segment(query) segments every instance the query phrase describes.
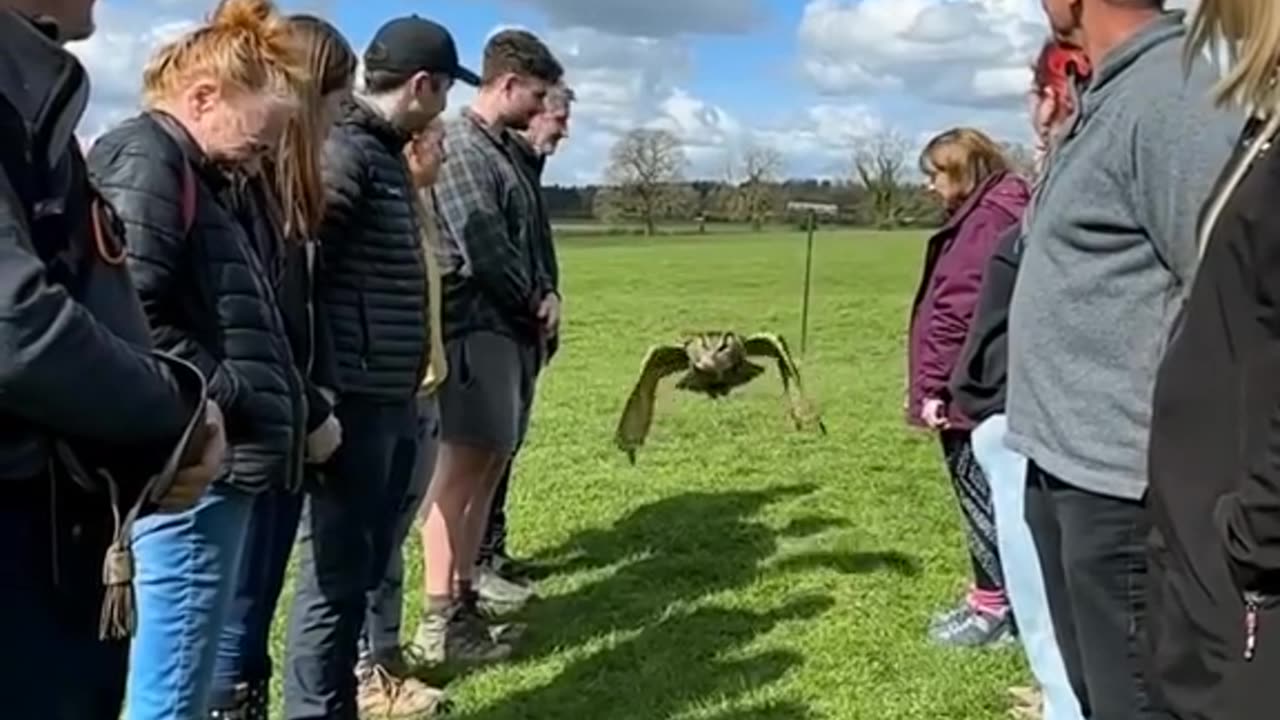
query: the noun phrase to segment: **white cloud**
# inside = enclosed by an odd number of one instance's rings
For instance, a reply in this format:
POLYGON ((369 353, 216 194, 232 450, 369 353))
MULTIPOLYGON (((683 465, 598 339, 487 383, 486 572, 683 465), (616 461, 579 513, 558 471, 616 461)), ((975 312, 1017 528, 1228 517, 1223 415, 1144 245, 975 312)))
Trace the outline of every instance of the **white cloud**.
MULTIPOLYGON (((97 29, 90 39, 67 46, 88 69, 92 91, 91 104, 77 132, 82 139, 90 140, 138 110, 142 71, 151 54, 165 42, 177 37, 203 19, 215 4, 212 0, 136 0, 130 3, 116 2, 99 2, 95 10, 97 29)), ((322 15, 329 13, 332 3, 327 0, 297 0, 280 4, 289 12, 310 12, 322 15)))
POLYGON ((761 27, 769 16, 761 0, 514 0, 526 4, 533 5, 544 11, 553 26, 559 28, 586 27, 619 35, 657 37, 668 37, 686 34, 743 34, 761 27))
POLYGON ((1000 104, 1010 107, 1022 100, 1030 77, 1028 65, 1046 34, 1038 3, 1021 0, 958 0, 952 3, 935 0, 810 0, 805 9, 797 33, 802 70, 822 93, 837 97, 869 92, 899 92, 933 102, 981 106, 1000 104))

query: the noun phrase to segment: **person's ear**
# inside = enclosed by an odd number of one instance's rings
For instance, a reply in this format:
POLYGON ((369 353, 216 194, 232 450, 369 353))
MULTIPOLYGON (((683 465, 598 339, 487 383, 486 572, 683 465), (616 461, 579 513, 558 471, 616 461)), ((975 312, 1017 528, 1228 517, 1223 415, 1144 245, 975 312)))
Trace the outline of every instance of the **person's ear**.
POLYGON ((409 86, 412 93, 415 98, 421 98, 431 93, 433 85, 430 73, 423 71, 419 71, 412 76, 409 86))
POLYGON ((224 98, 220 87, 214 82, 207 80, 200 80, 193 84, 184 92, 183 103, 188 114, 194 118, 199 118, 212 112, 216 106, 224 98))

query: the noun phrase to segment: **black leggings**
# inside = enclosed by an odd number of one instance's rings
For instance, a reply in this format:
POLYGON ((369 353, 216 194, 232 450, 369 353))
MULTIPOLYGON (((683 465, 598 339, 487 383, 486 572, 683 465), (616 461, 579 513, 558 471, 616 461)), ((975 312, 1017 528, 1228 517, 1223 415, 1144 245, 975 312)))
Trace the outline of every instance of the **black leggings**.
POLYGON ((944 455, 965 523, 976 587, 982 591, 1003 591, 1003 578, 998 551, 994 509, 989 483, 974 456, 969 431, 942 431, 940 437, 944 455))

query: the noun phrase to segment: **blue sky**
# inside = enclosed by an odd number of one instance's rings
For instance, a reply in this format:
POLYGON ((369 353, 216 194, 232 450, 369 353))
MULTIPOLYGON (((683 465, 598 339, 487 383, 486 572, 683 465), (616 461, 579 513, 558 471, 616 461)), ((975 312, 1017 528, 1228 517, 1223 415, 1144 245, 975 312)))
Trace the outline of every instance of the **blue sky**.
MULTIPOLYGON (((848 174, 854 149, 869 137, 890 130, 917 144, 930 134, 958 124, 976 125, 1005 140, 1026 139, 1025 102, 1028 63, 1045 34, 1037 0, 430 0, 282 0, 283 9, 317 12, 333 20, 361 50, 378 26, 390 17, 415 12, 437 19, 453 31, 465 62, 478 65, 484 42, 494 28, 520 24, 542 36, 561 59, 578 94, 572 137, 548 168, 550 182, 591 182, 600 178, 609 148, 625 130, 639 126, 668 128, 681 139, 688 159, 687 174, 697 177, 726 177, 746 147, 769 144, 784 154, 786 174, 794 176, 840 176, 848 174)), ((215 0, 100 0, 98 34, 76 48, 94 77, 95 95, 81 132, 90 137, 135 110, 140 69, 153 48, 211 10, 215 0)), ((451 98, 451 113, 467 101, 465 90, 451 98)))

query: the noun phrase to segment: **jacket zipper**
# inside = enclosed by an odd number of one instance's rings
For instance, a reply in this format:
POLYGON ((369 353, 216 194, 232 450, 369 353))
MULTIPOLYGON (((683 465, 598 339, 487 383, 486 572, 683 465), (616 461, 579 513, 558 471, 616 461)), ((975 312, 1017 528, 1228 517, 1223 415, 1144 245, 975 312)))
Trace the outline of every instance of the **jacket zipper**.
POLYGON ((307 340, 306 377, 311 377, 313 371, 315 350, 315 329, 314 288, 315 244, 314 240, 306 240, 304 247, 306 277, 304 285, 306 294, 307 340))
POLYGON ((1245 662, 1252 662, 1256 655, 1258 647, 1261 611, 1277 606, 1280 601, 1280 596, 1265 595, 1256 591, 1249 591, 1242 593, 1245 604, 1244 629, 1245 635, 1244 641, 1243 658, 1245 662))
MULTIPOLYGON (((274 330, 276 345, 282 345, 289 362, 285 375, 293 401, 293 423, 295 428, 305 428, 305 412, 301 412, 306 401, 288 340, 281 342, 281 338, 287 338, 282 322, 274 330)), ((255 287, 259 294, 276 313, 279 319, 279 304, 274 290, 267 278, 266 272, 256 250, 244 242, 239 242, 240 250, 245 253, 255 287)), ((293 432, 292 450, 286 469, 288 488, 291 492, 299 486, 300 471, 305 458, 305 430, 293 432)))

